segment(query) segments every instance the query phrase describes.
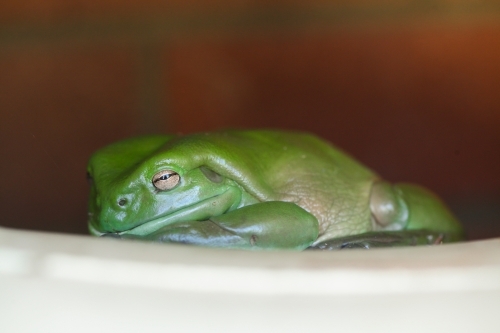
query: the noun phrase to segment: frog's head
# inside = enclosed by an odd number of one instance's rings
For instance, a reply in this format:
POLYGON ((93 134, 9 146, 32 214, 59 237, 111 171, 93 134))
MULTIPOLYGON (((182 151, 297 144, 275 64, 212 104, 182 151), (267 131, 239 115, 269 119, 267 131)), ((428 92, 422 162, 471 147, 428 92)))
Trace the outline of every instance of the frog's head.
POLYGON ((91 233, 95 235, 114 234, 129 234, 144 236, 172 223, 207 219, 236 208, 241 201, 242 193, 241 188, 232 180, 221 175, 200 161, 196 161, 186 153, 179 157, 169 147, 170 136, 150 136, 122 141, 106 147, 98 151, 91 157, 88 167, 88 176, 91 186, 88 223, 91 233))

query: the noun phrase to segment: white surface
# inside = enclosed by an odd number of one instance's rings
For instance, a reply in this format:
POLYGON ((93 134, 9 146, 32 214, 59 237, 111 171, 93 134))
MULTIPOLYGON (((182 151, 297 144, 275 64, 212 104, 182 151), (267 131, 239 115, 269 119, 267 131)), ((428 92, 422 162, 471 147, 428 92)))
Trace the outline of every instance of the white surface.
POLYGON ((500 332, 500 239, 442 246, 373 250, 355 250, 336 252, 253 252, 217 250, 194 247, 121 241, 117 240, 12 230, 0 228, 0 332, 267 332, 342 331, 347 332, 500 332))

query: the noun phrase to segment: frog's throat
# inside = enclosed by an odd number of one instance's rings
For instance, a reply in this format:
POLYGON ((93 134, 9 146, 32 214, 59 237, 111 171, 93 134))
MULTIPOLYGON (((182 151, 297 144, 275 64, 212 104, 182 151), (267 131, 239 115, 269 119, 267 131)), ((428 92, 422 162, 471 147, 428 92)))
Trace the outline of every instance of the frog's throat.
MULTIPOLYGON (((148 235, 170 224, 191 221, 205 220, 211 217, 223 214, 233 207, 239 204, 241 196, 237 188, 231 188, 221 194, 206 199, 192 205, 184 207, 167 215, 160 216, 145 222, 131 229, 119 232, 120 235, 127 234, 129 235, 144 236, 148 235)), ((99 236, 103 235, 103 233, 99 232, 89 223, 89 229, 92 234, 99 236)))

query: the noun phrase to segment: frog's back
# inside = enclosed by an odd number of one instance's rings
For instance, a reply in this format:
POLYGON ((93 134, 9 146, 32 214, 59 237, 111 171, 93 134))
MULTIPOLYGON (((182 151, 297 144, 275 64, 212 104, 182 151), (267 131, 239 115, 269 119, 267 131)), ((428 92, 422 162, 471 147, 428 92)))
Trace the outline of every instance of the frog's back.
POLYGON ((372 227, 369 205, 370 188, 377 177, 373 172, 340 150, 312 135, 305 133, 269 131, 248 131, 237 134, 247 138, 253 150, 259 151, 260 161, 265 164, 264 171, 266 182, 273 190, 274 197, 267 200, 280 200, 294 202, 317 217, 320 225, 320 236, 318 241, 326 239, 370 231, 372 227))

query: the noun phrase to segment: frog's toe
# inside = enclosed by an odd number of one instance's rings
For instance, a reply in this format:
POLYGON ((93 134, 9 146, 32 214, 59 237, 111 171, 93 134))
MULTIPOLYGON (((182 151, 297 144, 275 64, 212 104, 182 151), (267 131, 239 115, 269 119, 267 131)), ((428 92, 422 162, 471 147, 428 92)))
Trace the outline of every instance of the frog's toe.
POLYGON ((374 230, 402 230, 407 226, 409 213, 408 208, 404 200, 398 190, 395 186, 385 181, 378 181, 373 184, 370 195, 370 207, 374 230))
POLYGON ((116 233, 105 233, 100 236, 100 237, 111 238, 115 238, 120 239, 122 238, 120 234, 116 233))

